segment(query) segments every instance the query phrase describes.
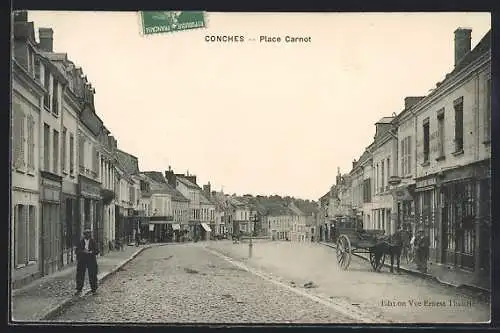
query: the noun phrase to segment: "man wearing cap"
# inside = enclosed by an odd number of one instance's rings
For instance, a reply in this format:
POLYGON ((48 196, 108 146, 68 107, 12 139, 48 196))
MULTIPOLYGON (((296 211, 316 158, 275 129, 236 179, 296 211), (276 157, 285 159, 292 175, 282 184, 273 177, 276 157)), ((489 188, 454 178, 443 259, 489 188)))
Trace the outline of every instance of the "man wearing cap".
POLYGON ((430 242, 428 237, 423 229, 419 229, 416 240, 415 239, 416 245, 416 259, 417 267, 422 273, 427 273, 427 263, 429 256, 429 250, 430 242))
POLYGON ((97 245, 95 241, 91 236, 91 230, 87 229, 84 232, 84 236, 79 243, 76 250, 77 256, 76 285, 76 295, 80 294, 83 288, 85 277, 85 272, 88 270, 89 281, 92 292, 94 295, 96 292, 98 283, 97 278, 97 272, 98 268, 97 263, 96 256, 99 252, 97 245))

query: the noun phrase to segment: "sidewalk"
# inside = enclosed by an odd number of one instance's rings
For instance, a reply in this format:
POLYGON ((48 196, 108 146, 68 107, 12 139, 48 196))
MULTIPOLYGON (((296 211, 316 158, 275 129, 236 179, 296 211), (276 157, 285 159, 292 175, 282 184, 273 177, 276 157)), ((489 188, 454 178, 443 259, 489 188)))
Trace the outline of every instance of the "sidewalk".
MULTIPOLYGON (((477 279, 473 273, 456 268, 449 268, 443 265, 430 262, 429 263, 428 273, 423 273, 418 270, 416 264, 400 264, 400 269, 407 273, 437 280, 439 283, 458 288, 465 288, 479 291, 485 293, 490 293, 491 291, 490 279, 477 279)), ((360 254, 356 253, 354 255, 363 259, 369 261, 369 255, 362 253, 360 254)), ((319 242, 320 244, 334 248, 336 247, 333 243, 319 242)), ((390 258, 386 257, 384 266, 390 268, 390 258)))
MULTIPOLYGON (((12 321, 37 321, 46 320, 57 313, 64 307, 70 304, 74 299, 76 266, 72 265, 67 268, 53 274, 41 278, 19 289, 12 290, 11 295, 11 317, 12 321)), ((150 244, 137 247, 133 246, 125 246, 123 251, 113 251, 108 253, 104 256, 98 258, 98 279, 99 283, 137 256, 141 252, 149 247, 161 245, 162 244, 150 244)), ((83 296, 90 293, 90 288, 88 282, 88 276, 86 273, 84 290, 82 292, 83 296)))

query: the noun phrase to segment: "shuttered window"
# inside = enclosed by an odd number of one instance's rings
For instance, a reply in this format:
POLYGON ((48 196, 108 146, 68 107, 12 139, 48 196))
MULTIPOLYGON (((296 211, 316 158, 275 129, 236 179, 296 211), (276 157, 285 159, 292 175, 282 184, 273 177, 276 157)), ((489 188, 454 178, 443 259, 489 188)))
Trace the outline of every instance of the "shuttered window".
POLYGON ((63 129, 61 141, 61 168, 63 172, 66 172, 67 170, 67 154, 66 150, 67 144, 67 129, 64 127, 63 129))
POLYGON ((13 141, 13 161, 14 167, 19 169, 24 168, 25 164, 25 146, 26 140, 25 125, 25 121, 26 117, 19 103, 13 103, 13 127, 12 131, 13 141))
POLYGON ((84 168, 85 166, 84 162, 85 160, 85 140, 82 135, 81 137, 80 135, 78 145, 79 143, 79 164, 80 168, 84 168))
POLYGON ((29 171, 34 171, 35 169, 35 121, 33 116, 29 115, 27 119, 27 127, 28 131, 27 136, 27 166, 29 171))

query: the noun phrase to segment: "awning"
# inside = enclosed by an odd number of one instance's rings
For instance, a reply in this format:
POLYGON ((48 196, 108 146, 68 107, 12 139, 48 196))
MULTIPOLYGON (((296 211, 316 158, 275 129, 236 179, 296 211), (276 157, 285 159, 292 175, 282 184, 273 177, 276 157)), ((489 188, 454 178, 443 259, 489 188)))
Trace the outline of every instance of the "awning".
POLYGON ((174 230, 180 230, 180 224, 172 224, 173 231, 174 230))
POLYGON ((211 230, 209 226, 205 223, 201 223, 202 226, 205 231, 210 232, 211 232, 211 230))

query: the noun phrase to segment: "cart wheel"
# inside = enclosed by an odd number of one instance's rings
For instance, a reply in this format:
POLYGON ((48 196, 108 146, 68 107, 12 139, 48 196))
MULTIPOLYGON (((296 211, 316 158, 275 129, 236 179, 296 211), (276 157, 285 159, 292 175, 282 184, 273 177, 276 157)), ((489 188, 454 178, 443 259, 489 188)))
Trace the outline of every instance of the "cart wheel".
POLYGON ((338 238, 337 242, 337 246, 336 250, 337 254, 337 261, 340 266, 343 270, 345 270, 349 267, 351 259, 351 245, 348 237, 344 235, 340 235, 338 238))
POLYGON ((370 263, 374 271, 380 271, 380 270, 383 266, 385 262, 385 254, 382 254, 381 258, 377 262, 375 258, 375 254, 372 252, 370 252, 370 263))

